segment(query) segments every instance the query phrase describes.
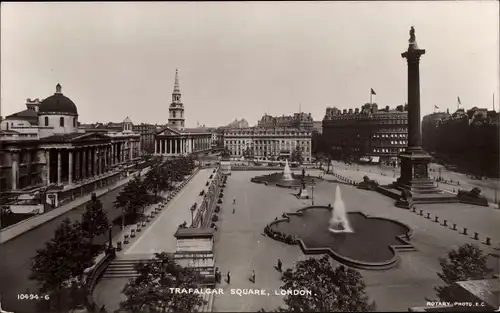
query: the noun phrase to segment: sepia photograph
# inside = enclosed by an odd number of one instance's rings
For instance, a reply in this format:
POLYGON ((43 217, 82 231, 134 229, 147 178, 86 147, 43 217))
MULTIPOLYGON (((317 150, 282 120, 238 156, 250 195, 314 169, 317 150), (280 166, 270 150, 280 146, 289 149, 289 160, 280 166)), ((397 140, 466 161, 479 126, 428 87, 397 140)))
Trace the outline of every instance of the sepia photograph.
POLYGON ((494 0, 471 1, 283 1, 1 2, 0 13, 0 313, 316 312, 500 312, 500 3, 494 0))

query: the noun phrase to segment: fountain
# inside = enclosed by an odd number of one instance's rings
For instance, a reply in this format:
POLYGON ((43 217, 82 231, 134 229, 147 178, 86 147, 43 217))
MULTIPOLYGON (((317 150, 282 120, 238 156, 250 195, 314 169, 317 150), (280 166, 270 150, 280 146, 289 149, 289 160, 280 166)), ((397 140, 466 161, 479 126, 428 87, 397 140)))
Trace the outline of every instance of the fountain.
POLYGON ((292 213, 286 213, 281 219, 277 219, 269 223, 264 229, 264 233, 275 240, 290 244, 298 244, 305 254, 327 254, 339 262, 348 266, 364 269, 384 270, 396 266, 399 259, 397 253, 405 251, 415 251, 409 240, 412 233, 411 229, 406 225, 398 221, 382 217, 372 217, 360 212, 346 212, 346 207, 341 194, 340 187, 336 185, 336 193, 333 205, 318 205, 306 206, 292 213))
POLYGON ((341 197, 340 187, 337 185, 335 200, 332 212, 332 216, 329 223, 329 231, 333 233, 349 233, 353 232, 346 214, 345 205, 341 197))
POLYGON ((302 175, 297 175, 292 173, 288 160, 286 160, 285 165, 283 171, 261 176, 252 177, 251 181, 255 183, 261 183, 267 185, 272 185, 284 188, 300 188, 302 196, 301 198, 308 198, 308 196, 303 196, 306 192, 306 184, 310 184, 314 181, 320 180, 320 178, 308 175, 305 174, 305 169, 302 169, 302 175))
POLYGON ((283 180, 287 181, 291 181, 295 179, 292 176, 292 175, 288 162, 288 160, 286 160, 285 165, 283 172, 283 180))

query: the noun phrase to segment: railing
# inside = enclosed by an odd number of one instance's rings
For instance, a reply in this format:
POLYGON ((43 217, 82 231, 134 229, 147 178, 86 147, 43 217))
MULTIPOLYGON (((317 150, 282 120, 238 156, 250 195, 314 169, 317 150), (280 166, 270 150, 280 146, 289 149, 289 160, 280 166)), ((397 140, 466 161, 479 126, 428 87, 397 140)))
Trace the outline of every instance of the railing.
POLYGON ((94 301, 93 296, 93 292, 96 285, 99 279, 102 275, 106 269, 115 258, 116 254, 114 248, 111 250, 107 250, 105 257, 100 260, 94 267, 88 275, 87 280, 85 287, 86 291, 86 295, 84 299, 84 303, 85 307, 89 313, 97 313, 99 309, 94 301))

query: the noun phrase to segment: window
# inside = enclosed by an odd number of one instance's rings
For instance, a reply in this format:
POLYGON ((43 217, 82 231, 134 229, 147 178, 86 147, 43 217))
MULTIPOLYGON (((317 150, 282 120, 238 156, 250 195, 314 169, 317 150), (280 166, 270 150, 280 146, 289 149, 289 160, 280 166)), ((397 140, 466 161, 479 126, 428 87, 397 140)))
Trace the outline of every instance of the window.
POLYGON ((60 126, 63 127, 64 127, 64 117, 60 117, 60 126))
POLYGON ((46 117, 44 119, 45 126, 48 126, 49 124, 49 119, 50 118, 46 117))
POLYGON ((73 118, 73 127, 76 127, 76 118, 77 117, 73 118))

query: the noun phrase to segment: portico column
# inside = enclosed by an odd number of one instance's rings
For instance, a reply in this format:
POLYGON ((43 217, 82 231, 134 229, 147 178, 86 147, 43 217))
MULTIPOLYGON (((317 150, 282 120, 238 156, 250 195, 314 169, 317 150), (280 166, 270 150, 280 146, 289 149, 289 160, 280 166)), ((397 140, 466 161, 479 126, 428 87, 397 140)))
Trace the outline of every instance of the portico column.
POLYGON ((76 164, 75 169, 75 180, 80 180, 81 176, 80 171, 81 167, 80 166, 80 150, 75 150, 75 155, 76 161, 75 159, 76 164))
POLYGON ((104 150, 104 171, 107 171, 108 169, 108 161, 109 161, 108 159, 109 155, 108 151, 109 147, 107 146, 105 146, 103 150, 104 150))
POLYGON ((174 154, 177 154, 177 138, 175 138, 174 141, 174 154))
POLYGON ((57 184, 60 185, 61 183, 61 171, 62 167, 61 156, 61 151, 59 150, 57 150, 58 156, 58 160, 57 177, 57 184))
POLYGON ((68 152, 68 171, 69 169, 68 176, 68 183, 71 184, 72 184, 73 176, 73 152, 74 151, 70 150, 68 152))
POLYGON ((86 176, 86 157, 85 150, 80 150, 81 165, 80 172, 80 179, 84 179, 86 176))
POLYGON ((172 140, 170 137, 168 140, 169 152, 168 150, 169 154, 172 154, 172 140))
POLYGON ((89 168, 88 176, 90 177, 94 175, 94 149, 95 148, 91 147, 88 152, 89 156, 88 162, 89 168))
POLYGON ((114 165, 115 164, 114 157, 115 150, 114 147, 114 143, 112 143, 111 146, 111 154, 110 161, 111 165, 114 165))
POLYGON ((18 186, 19 168, 19 151, 13 151, 11 152, 12 164, 12 168, 11 177, 12 181, 11 182, 12 190, 17 190, 18 186))
POLYGON ((50 183, 50 178, 51 180, 50 173, 50 149, 46 149, 48 150, 45 150, 46 156, 46 171, 47 178, 46 180, 48 186, 50 183))
POLYGON ((121 144, 121 162, 124 162, 125 160, 125 146, 123 141, 121 144))
POLYGON ((162 139, 161 142, 161 153, 159 154, 164 155, 166 154, 166 139, 162 139))
POLYGON ((129 152, 130 156, 129 154, 129 160, 132 160, 133 158, 133 142, 130 142, 129 152))

